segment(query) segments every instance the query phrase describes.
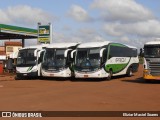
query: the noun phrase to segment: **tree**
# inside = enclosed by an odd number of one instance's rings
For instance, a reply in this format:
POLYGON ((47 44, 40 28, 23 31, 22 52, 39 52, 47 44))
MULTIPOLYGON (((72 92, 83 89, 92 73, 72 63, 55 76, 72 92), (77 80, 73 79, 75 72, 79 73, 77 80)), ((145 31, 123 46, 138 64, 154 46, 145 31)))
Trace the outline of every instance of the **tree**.
POLYGON ((140 51, 139 56, 144 57, 144 52, 143 48, 140 48, 140 51))

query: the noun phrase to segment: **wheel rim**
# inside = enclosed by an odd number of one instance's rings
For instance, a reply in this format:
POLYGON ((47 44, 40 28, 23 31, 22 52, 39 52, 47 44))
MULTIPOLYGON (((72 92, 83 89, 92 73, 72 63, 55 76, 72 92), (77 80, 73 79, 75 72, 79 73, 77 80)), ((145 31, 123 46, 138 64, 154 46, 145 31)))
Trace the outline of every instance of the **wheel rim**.
POLYGON ((112 71, 109 71, 108 79, 111 79, 112 75, 112 71))
POLYGON ((131 77, 132 73, 133 75, 132 70, 132 69, 131 68, 129 73, 131 77))

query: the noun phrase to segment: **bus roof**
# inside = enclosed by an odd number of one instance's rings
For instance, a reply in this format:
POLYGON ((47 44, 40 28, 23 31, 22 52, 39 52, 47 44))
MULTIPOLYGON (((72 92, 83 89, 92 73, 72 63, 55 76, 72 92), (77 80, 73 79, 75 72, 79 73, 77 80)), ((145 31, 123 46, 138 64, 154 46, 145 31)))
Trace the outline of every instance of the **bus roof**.
POLYGON ((54 43, 49 45, 45 48, 68 48, 74 46, 76 46, 80 43, 54 43))
POLYGON ((50 44, 40 44, 42 45, 37 45, 25 47, 20 49, 20 50, 24 49, 28 49, 32 48, 41 49, 44 47, 46 47, 50 44))
POLYGON ((156 41, 151 41, 144 44, 145 45, 155 45, 160 44, 160 41, 158 40, 156 41))
POLYGON ((101 47, 105 45, 107 45, 112 42, 108 41, 105 41, 103 42, 93 42, 83 43, 78 46, 78 48, 88 48, 97 47, 101 47))
POLYGON ((137 47, 128 45, 125 44, 126 46, 130 48, 137 49, 137 47))

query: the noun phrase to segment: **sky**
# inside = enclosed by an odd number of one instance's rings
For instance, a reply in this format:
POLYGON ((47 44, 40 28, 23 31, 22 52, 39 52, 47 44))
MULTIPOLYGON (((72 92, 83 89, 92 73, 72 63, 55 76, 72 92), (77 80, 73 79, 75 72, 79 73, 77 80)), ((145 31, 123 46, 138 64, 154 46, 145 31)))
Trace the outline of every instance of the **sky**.
MULTIPOLYGON (((154 40, 160 37, 160 0, 24 0, 0 0, 0 24, 6 24, 32 28, 37 29, 37 23, 41 21, 41 24, 45 24, 52 23, 53 27, 53 38, 52 43, 57 42, 79 42, 104 41, 108 40, 110 41, 117 42, 130 45, 135 46, 139 48, 143 47, 144 43, 148 41, 154 40)), ((27 40, 26 45, 32 45, 38 42, 35 40, 27 40)))

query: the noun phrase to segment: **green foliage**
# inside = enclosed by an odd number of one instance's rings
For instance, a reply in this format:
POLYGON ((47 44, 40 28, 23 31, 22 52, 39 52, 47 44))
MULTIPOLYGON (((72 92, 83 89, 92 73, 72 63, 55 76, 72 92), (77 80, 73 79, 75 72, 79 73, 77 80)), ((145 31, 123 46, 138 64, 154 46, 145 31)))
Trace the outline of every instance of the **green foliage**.
POLYGON ((143 64, 144 62, 144 58, 139 56, 139 64, 143 64))

